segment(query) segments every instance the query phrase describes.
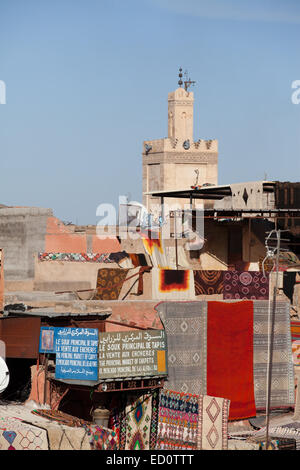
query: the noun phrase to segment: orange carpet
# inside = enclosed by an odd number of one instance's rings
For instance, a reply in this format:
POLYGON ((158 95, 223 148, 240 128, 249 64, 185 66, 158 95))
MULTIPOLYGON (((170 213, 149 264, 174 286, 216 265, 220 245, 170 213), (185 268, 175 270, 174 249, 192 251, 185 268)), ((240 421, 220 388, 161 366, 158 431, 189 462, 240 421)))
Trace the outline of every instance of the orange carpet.
POLYGON ((253 301, 228 302, 208 301, 207 324, 207 395, 218 397, 226 398, 230 400, 229 420, 246 419, 256 415, 253 374, 253 301))

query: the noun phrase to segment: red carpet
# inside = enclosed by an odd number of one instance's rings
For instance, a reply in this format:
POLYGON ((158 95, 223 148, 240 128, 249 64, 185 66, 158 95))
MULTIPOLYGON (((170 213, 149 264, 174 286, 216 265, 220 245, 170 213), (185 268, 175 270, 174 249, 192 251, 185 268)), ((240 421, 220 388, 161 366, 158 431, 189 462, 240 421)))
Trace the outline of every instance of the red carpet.
POLYGON ((246 419, 256 415, 254 392, 253 369, 253 301, 247 301, 224 303, 226 302, 208 301, 207 328, 207 395, 231 399, 229 417, 230 420, 241 419, 246 419))

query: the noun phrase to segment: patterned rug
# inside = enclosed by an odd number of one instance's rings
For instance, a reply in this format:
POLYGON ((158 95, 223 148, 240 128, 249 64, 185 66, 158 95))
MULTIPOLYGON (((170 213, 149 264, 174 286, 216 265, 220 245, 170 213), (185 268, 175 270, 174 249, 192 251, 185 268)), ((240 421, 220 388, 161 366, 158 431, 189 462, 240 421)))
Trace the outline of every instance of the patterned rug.
POLYGON ((285 436, 288 437, 292 437, 295 439, 296 445, 296 450, 300 450, 300 423, 298 422, 294 422, 287 424, 282 426, 282 427, 285 431, 285 436))
POLYGON ((162 269, 152 268, 152 298, 156 300, 187 300, 195 298, 194 285, 194 278, 192 270, 178 270, 162 269))
MULTIPOLYGON (((295 402, 294 387, 294 372, 292 354, 291 334, 290 327, 290 306, 289 302, 281 301, 277 301, 276 305, 275 320, 275 328, 273 354, 272 379, 271 408, 286 408, 293 407, 295 402)), ((268 301, 254 301, 254 384, 256 408, 260 410, 265 410, 266 406, 266 398, 267 386, 266 382, 267 370, 268 346, 268 301)))
MULTIPOLYGON (((296 254, 292 252, 282 252, 281 254, 280 252, 279 265, 279 271, 285 271, 288 269, 292 269, 296 270, 296 271, 300 269, 300 261, 296 254)), ((271 272, 274 268, 274 264, 272 259, 268 258, 265 262, 264 267, 265 271, 271 272)), ((260 256, 259 261, 259 270, 262 271, 262 265, 264 258, 260 256)))
MULTIPOLYGON (((265 260, 264 267, 265 273, 268 272, 268 273, 272 272, 274 267, 274 263, 272 259, 268 258, 265 260)), ((264 257, 259 257, 259 271, 262 272, 263 272, 263 265, 264 257)))
POLYGON ((168 348, 168 381, 165 382, 165 388, 185 393, 200 394, 206 394, 206 359, 207 351, 206 340, 207 318, 207 302, 203 301, 196 302, 162 302, 155 306, 155 310, 157 311, 166 331, 168 348))
POLYGON ((198 406, 199 414, 198 421, 197 450, 227 450, 228 446, 228 418, 229 414, 230 400, 214 397, 199 395, 198 406))
POLYGON ((120 436, 121 416, 121 412, 120 410, 122 405, 121 405, 119 401, 119 404, 113 405, 113 403, 111 403, 110 407, 111 411, 108 424, 108 428, 115 432, 119 443, 119 448, 120 446, 120 436))
POLYGON ((196 450, 197 446, 198 411, 198 395, 186 394, 168 390, 161 390, 160 395, 158 425, 158 432, 156 450, 196 450))
POLYGON ((253 374, 253 301, 224 302, 209 301, 207 308, 207 389, 206 394, 215 397, 223 397, 230 400, 230 408, 229 419, 234 420, 246 419, 250 417, 256 416, 253 374))
POLYGON ((152 415, 152 397, 151 393, 146 395, 143 395, 131 402, 126 407, 126 437, 125 450, 150 450, 151 417, 152 415))
POLYGON ((31 413, 59 423, 70 427, 81 427, 84 425, 90 425, 93 423, 89 423, 89 422, 73 416, 58 410, 40 409, 36 409, 31 411, 31 413))
POLYGON ((293 364, 299 366, 300 364, 300 340, 295 340, 297 341, 292 341, 292 348, 293 364))
POLYGON ((291 321, 290 324, 291 331, 291 335, 292 341, 300 340, 300 321, 291 321))
POLYGON ((155 450, 156 446, 158 430, 158 425, 159 405, 160 393, 160 389, 157 389, 153 391, 152 396, 152 412, 150 430, 150 450, 155 450))
MULTIPOLYGON (((276 442, 278 450, 300 450, 300 432, 297 428, 298 423, 290 423, 285 425, 279 426, 269 426, 269 436, 272 438, 273 442, 276 442)), ((258 440, 266 436, 266 429, 267 428, 263 427, 255 433, 251 440, 258 440)), ((261 442, 264 444, 265 449, 265 442, 261 442)))
POLYGON ((47 435, 47 431, 36 426, 24 423, 20 420, 15 418, 0 418, 0 450, 49 450, 47 435))
POLYGON ((268 272, 264 277, 262 272, 248 271, 243 272, 233 271, 226 271, 224 274, 224 290, 223 297, 225 300, 236 299, 261 300, 269 300, 269 276, 268 272))
POLYGON ((110 258, 110 253, 105 254, 99 253, 38 253, 38 257, 39 261, 61 261, 88 262, 107 263, 111 263, 115 262, 110 258))
POLYGON ((96 288, 97 292, 94 297, 94 300, 116 300, 118 299, 124 282, 128 273, 128 269, 116 268, 111 269, 99 269, 98 271, 97 284, 96 288))
POLYGON ((85 425, 85 428, 89 437, 90 447, 91 445, 91 450, 107 450, 114 451, 119 449, 119 445, 118 438, 116 432, 110 429, 96 425, 91 425, 89 426, 85 425))
POLYGON ((208 295, 223 294, 224 286, 223 275, 223 271, 203 270, 194 271, 194 275, 195 295, 208 295))

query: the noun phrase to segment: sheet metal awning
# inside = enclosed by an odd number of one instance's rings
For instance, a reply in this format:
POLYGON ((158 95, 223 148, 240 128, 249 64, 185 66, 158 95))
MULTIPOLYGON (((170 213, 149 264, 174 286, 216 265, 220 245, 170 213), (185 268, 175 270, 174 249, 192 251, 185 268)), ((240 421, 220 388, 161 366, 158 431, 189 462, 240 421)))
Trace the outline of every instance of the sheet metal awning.
POLYGON ((2 318, 11 317, 35 317, 58 318, 78 317, 82 318, 91 316, 95 317, 99 317, 101 319, 105 319, 109 317, 112 313, 111 309, 92 311, 94 310, 79 312, 81 311, 72 311, 66 312, 62 311, 62 312, 57 311, 53 308, 33 308, 27 311, 13 310, 9 310, 5 311, 2 318))
MULTIPOLYGON (((212 185, 199 187, 199 189, 187 188, 180 190, 153 191, 144 192, 144 195, 149 195, 154 197, 169 198, 197 199, 220 200, 227 196, 232 196, 232 192, 236 187, 241 185, 246 187, 253 183, 249 182, 244 183, 234 183, 230 185, 212 185)), ((262 181, 263 191, 266 192, 274 192, 274 190, 276 183, 271 181, 262 181)))
POLYGON ((173 198, 180 198, 191 199, 189 198, 198 199, 211 199, 218 200, 222 199, 226 196, 231 196, 232 192, 230 186, 210 186, 197 189, 185 189, 181 190, 159 191, 145 192, 144 195, 150 195, 154 197, 173 198))

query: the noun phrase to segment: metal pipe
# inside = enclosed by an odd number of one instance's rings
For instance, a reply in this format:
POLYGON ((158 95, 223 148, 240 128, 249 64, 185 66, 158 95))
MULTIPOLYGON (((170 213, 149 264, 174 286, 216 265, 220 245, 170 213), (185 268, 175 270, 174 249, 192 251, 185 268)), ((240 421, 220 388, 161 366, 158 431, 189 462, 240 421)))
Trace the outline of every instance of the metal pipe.
POLYGON ((276 271, 275 284, 273 291, 273 300, 272 311, 271 326, 271 330, 269 350, 269 363, 268 376, 267 399, 266 422, 266 450, 268 450, 269 438, 269 429, 270 413, 271 397, 272 383, 271 385, 272 377, 272 370, 273 352, 274 332, 275 322, 276 302, 276 298, 278 286, 279 257, 280 251, 280 244, 281 230, 276 231, 277 241, 276 263, 275 266, 276 271))
POLYGON ((177 271, 178 269, 178 249, 177 232, 177 212, 175 209, 174 214, 174 232, 175 244, 175 248, 176 266, 177 271))

